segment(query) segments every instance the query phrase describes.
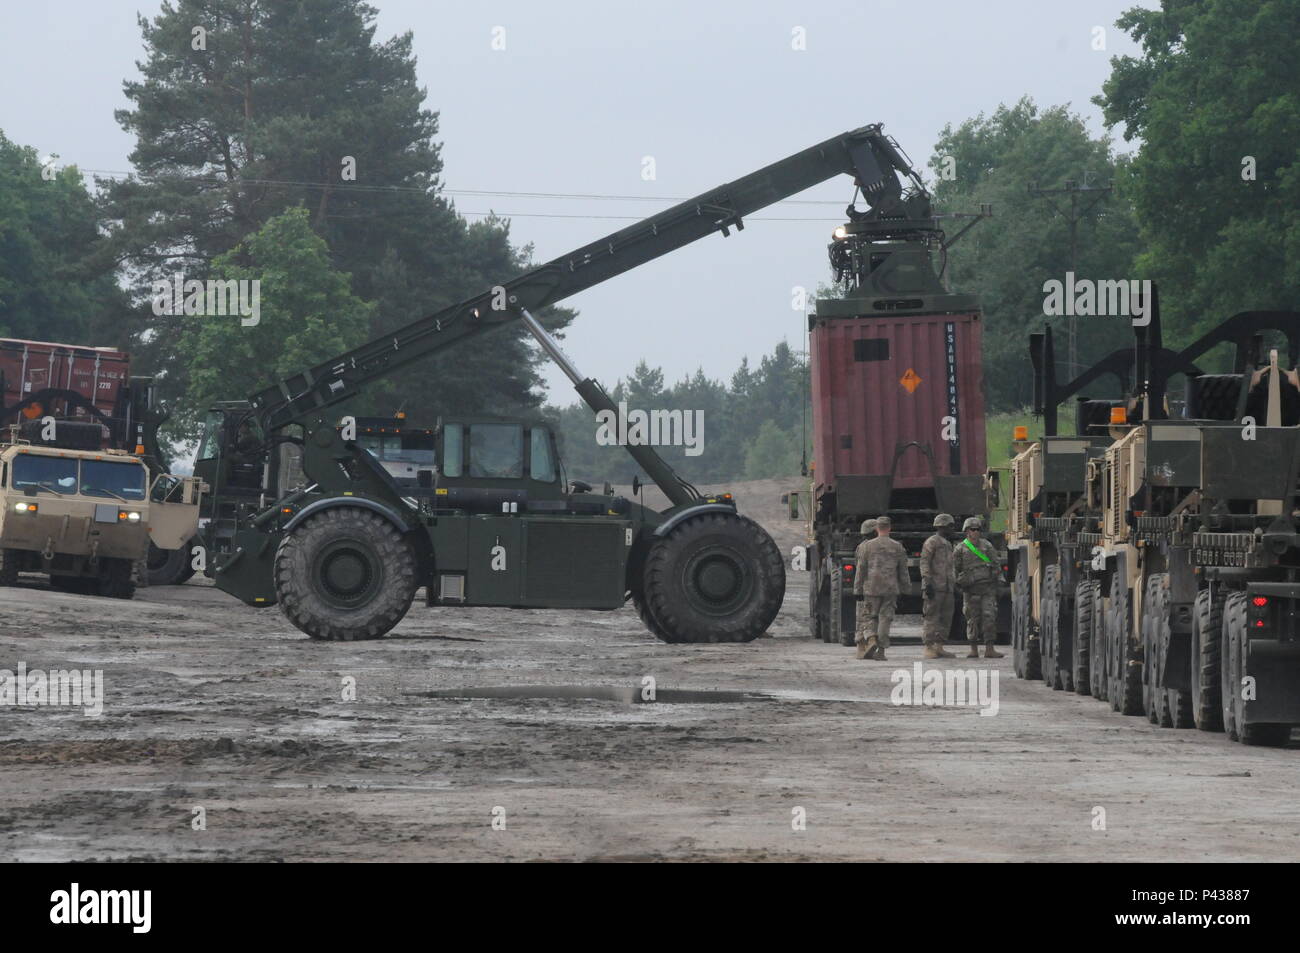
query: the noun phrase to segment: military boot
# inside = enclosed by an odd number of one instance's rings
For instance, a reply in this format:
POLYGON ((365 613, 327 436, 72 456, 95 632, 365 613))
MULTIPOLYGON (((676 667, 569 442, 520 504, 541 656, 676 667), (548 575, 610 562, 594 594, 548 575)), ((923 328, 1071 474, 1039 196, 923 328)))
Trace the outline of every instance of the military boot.
POLYGON ((941 658, 938 643, 927 642, 924 648, 923 659, 932 660, 941 658))
POLYGON ((877 636, 871 635, 866 640, 864 644, 864 652, 860 657, 864 659, 876 659, 879 648, 877 636))
POLYGON ((984 658, 989 659, 998 659, 1004 657, 1003 653, 998 652, 992 642, 988 642, 985 646, 984 658))
POLYGON ((932 645, 936 651, 936 658, 956 658, 955 654, 947 651, 943 642, 937 642, 932 645))
POLYGON ((863 639, 857 639, 856 641, 857 651, 855 657, 860 660, 868 658, 867 642, 863 639))
POLYGON ((967 658, 979 658, 979 644, 975 642, 971 642, 967 658))

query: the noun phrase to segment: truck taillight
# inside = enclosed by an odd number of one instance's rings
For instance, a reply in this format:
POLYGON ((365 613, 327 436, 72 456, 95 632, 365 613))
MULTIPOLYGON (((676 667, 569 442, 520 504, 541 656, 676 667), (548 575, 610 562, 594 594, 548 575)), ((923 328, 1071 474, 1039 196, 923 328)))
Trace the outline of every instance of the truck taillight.
POLYGON ((854 570, 854 566, 851 564, 845 564, 843 568, 845 573, 852 573, 854 570))
POLYGON ((1262 608, 1268 606, 1268 598, 1263 596, 1256 596, 1251 599, 1253 605, 1258 608, 1262 608))
POLYGON ((1270 600, 1267 596, 1259 595, 1249 596, 1249 620, 1248 624, 1251 629, 1263 629, 1268 628, 1268 617, 1270 610, 1270 600))

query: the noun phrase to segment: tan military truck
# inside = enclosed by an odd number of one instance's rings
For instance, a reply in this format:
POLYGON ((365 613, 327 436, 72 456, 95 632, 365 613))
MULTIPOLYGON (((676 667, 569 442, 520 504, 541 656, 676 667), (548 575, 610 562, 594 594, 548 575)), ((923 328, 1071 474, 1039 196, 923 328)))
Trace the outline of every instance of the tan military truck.
POLYGON ((0 447, 0 586, 15 586, 20 572, 45 573, 56 588, 129 600, 134 596, 136 563, 145 558, 151 540, 162 549, 185 547, 196 531, 203 483, 196 478, 160 474, 152 479, 144 461, 121 450, 73 450, 14 440, 0 447))

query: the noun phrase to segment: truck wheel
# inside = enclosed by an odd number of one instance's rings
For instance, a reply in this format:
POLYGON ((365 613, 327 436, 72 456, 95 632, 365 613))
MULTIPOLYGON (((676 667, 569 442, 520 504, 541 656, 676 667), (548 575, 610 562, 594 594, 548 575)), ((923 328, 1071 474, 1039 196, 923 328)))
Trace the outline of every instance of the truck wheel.
POLYGON ((1060 690, 1062 686, 1059 670, 1058 655, 1061 601, 1060 570, 1058 565, 1050 565, 1045 568, 1043 576, 1043 587, 1040 599, 1041 630, 1040 649, 1040 667, 1042 680, 1049 688, 1060 690))
POLYGON ((1161 727, 1172 727, 1172 719, 1167 690, 1161 679, 1166 642, 1169 636, 1170 609, 1167 586, 1167 574, 1157 573, 1148 577, 1144 592, 1144 610, 1141 617, 1143 656, 1143 707, 1149 721, 1161 727))
POLYGON ((1090 660, 1095 616, 1095 602, 1096 584, 1089 579, 1079 583, 1076 588, 1075 607, 1075 629, 1072 647, 1071 662, 1075 693, 1082 695, 1088 695, 1092 692, 1091 681, 1090 660))
POLYGON ((1221 648, 1223 599, 1212 597, 1211 590, 1203 589, 1198 592, 1194 606, 1191 640, 1191 670, 1190 674, 1192 715, 1196 727, 1203 731, 1223 731, 1223 712, 1221 706, 1221 648))
MULTIPOLYGON (((748 642, 765 632, 780 610, 785 588, 785 567, 783 557, 769 535, 755 522, 738 514, 710 512, 686 519, 652 547, 645 565, 644 590, 652 612, 664 630, 663 641, 678 643, 748 642)), ((832 615, 840 607, 830 606, 832 615)))
POLYGON ((1227 597, 1223 612, 1224 617, 1221 665, 1222 678, 1221 687, 1224 726, 1229 738, 1251 746, 1284 746, 1289 742, 1291 726, 1286 724, 1269 724, 1247 723, 1244 717, 1245 700, 1242 691, 1243 679, 1249 675, 1249 665, 1247 655, 1247 624, 1246 593, 1234 592, 1227 597))
POLYGON ((1110 655, 1111 676, 1108 695, 1112 709, 1124 715, 1136 715, 1143 713, 1142 696, 1142 665, 1137 656, 1137 648, 1132 637, 1131 628, 1130 592, 1120 579, 1118 571, 1113 578, 1109 611, 1107 615, 1107 638, 1110 655))
POLYGON ((181 550, 166 550, 158 548, 150 540, 146 564, 149 586, 182 585, 194 575, 192 552, 194 546, 200 544, 197 537, 190 540, 181 550))
POLYGON ((1032 636, 1032 622, 1030 614, 1029 580, 1026 561, 1022 558, 1017 561, 1015 577, 1012 584, 1012 633, 1013 667, 1017 676, 1023 679, 1037 679, 1041 677, 1041 668, 1038 638, 1032 636))
POLYGON ((17 585, 19 573, 19 554, 17 550, 9 549, 0 549, 0 587, 11 587, 17 585))
POLYGON ((1232 420, 1236 417, 1237 405, 1242 383, 1242 376, 1238 374, 1206 374, 1192 379, 1194 391, 1194 406, 1189 408, 1197 419, 1232 420))
POLYGON ((99 577, 93 583, 95 594, 104 597, 132 600, 136 586, 133 576, 133 562, 125 559, 109 559, 99 577))
POLYGON ((278 603, 290 622, 312 638, 333 641, 371 640, 382 637, 406 615, 417 587, 415 556, 409 543, 387 519, 370 511, 350 506, 325 510, 297 526, 282 539, 274 559, 274 579, 278 603))
POLYGON ((664 637, 662 628, 651 613, 642 593, 634 592, 632 597, 635 610, 645 628, 662 641, 664 637))
POLYGON ((1171 621, 1172 615, 1171 595, 1167 582, 1159 587, 1153 597, 1153 630, 1157 659, 1152 682, 1158 682, 1160 694, 1157 708, 1160 726, 1178 729, 1191 728, 1194 724, 1191 692, 1166 687, 1158 680, 1165 667, 1165 661, 1169 656, 1169 648, 1172 637, 1171 621))
POLYGON ((817 567, 810 562, 809 571, 809 628, 811 637, 815 640, 825 641, 824 628, 824 620, 819 607, 820 574, 817 567))
MULTIPOLYGON (((856 641, 856 624, 846 629, 844 617, 844 586, 843 571, 839 566, 831 570, 830 579, 830 593, 829 630, 826 641, 830 643, 850 647, 854 646, 856 641)), ((856 603, 853 609, 856 615, 856 603)))

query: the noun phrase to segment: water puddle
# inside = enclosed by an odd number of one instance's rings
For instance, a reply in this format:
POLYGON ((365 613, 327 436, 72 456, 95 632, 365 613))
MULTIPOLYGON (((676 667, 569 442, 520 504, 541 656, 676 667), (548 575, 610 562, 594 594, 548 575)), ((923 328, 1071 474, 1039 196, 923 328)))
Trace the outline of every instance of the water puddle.
POLYGON ((774 697, 765 693, 715 690, 656 689, 650 697, 645 697, 640 686, 580 686, 558 685, 525 685, 452 689, 410 693, 405 694, 423 697, 449 699, 563 699, 593 701, 609 701, 627 705, 644 704, 730 704, 772 701, 774 697))

